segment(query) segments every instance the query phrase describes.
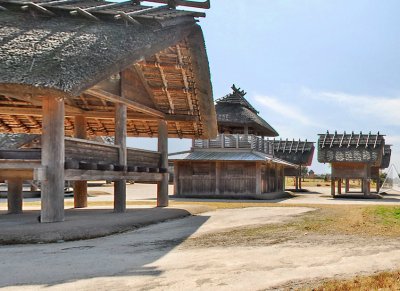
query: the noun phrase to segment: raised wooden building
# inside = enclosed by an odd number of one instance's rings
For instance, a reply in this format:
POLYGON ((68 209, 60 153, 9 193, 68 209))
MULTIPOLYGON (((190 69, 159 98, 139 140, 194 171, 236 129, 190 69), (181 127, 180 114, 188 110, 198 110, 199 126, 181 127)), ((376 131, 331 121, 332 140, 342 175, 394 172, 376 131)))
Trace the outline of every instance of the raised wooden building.
POLYGON ((233 85, 232 93, 216 101, 216 107, 219 135, 214 139, 194 139, 191 151, 171 155, 171 159, 174 163, 174 176, 175 194, 179 197, 215 197, 256 198, 274 198, 283 193, 285 186, 284 172, 289 168, 293 168, 297 166, 274 156, 274 142, 265 138, 279 135, 267 122, 258 115, 258 111, 244 98, 246 93, 233 85))
POLYGON ((116 3, 101 1, 58 0, 54 1, 35 0, 30 2, 18 0, 0 0, 0 133, 15 133, 41 134, 41 144, 39 149, 14 151, 0 150, 0 179, 9 181, 9 211, 15 213, 22 212, 21 180, 39 180, 41 184, 41 222, 64 221, 64 180, 75 181, 75 207, 85 207, 87 202, 86 180, 114 180, 115 194, 114 208, 117 213, 125 211, 126 179, 138 181, 158 182, 157 206, 168 206, 167 137, 194 138, 212 138, 216 136, 217 130, 208 62, 201 28, 196 23, 198 17, 203 17, 204 13, 175 9, 179 5, 201 8, 209 8, 209 1, 158 0, 146 1, 166 4, 157 7, 143 6, 139 0, 116 3), (126 147, 126 136, 158 137, 158 151, 131 149, 126 147), (115 136, 115 145, 89 141, 87 136, 115 136))
POLYGON ((322 163, 330 163, 332 168, 331 181, 331 193, 334 198, 336 194, 336 182, 337 184, 337 194, 342 194, 342 183, 345 178, 346 182, 345 191, 349 193, 349 179, 360 179, 362 182, 361 192, 367 197, 371 195, 370 183, 372 178, 378 180, 377 185, 377 193, 379 189, 379 169, 387 167, 390 162, 390 147, 386 147, 384 136, 378 132, 377 134, 373 134, 353 133, 349 134, 343 133, 331 133, 327 132, 326 134, 320 134, 318 144, 318 161, 322 163))

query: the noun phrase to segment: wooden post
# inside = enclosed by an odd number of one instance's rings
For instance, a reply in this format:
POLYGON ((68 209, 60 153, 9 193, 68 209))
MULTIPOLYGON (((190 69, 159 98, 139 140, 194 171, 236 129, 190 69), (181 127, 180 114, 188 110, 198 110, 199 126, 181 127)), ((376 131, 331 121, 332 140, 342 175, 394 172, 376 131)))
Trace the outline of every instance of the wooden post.
POLYGON ((282 183, 283 191, 287 190, 286 189, 286 181, 285 176, 284 167, 282 167, 281 172, 282 181, 283 181, 282 183))
POLYGON ((279 190, 279 176, 278 165, 279 164, 275 163, 275 192, 278 192, 279 190))
POLYGON ((260 162, 256 162, 256 194, 261 194, 262 190, 262 185, 261 168, 261 164, 260 162))
POLYGON ((379 193, 380 187, 380 179, 378 175, 378 178, 376 180, 376 192, 379 193))
MULTIPOLYGON (((166 120, 158 120, 158 150, 161 154, 161 158, 160 165, 163 168, 168 168, 168 126, 166 120)), ((166 207, 169 205, 168 188, 168 173, 162 174, 162 179, 157 185, 157 207, 166 207)))
POLYGON ((11 214, 17 214, 22 213, 23 195, 23 180, 21 179, 16 178, 14 179, 9 179, 8 182, 8 191, 7 195, 8 209, 8 213, 11 214))
MULTIPOLYGON (((126 147, 127 125, 127 109, 126 105, 117 103, 115 105, 115 144, 119 146, 119 164, 127 167, 127 151, 126 147)), ((126 211, 126 180, 120 180, 118 181, 114 181, 114 212, 118 213, 122 213, 126 211)))
POLYGON ((216 165, 215 178, 215 194, 221 194, 221 166, 222 168, 221 162, 217 161, 216 162, 215 167, 216 165))
POLYGON ((331 193, 332 197, 335 197, 335 178, 332 177, 331 180, 331 193))
POLYGON ((350 189, 350 179, 347 178, 345 181, 345 193, 349 193, 350 189))
POLYGON ((365 166, 365 178, 363 180, 363 189, 364 195, 369 195, 370 193, 370 182, 371 172, 371 168, 367 163, 365 166))
POLYGON ((342 194, 342 179, 338 179, 338 186, 337 184, 338 189, 338 193, 339 195, 342 194))
POLYGON ((365 193, 364 190, 365 186, 364 183, 364 179, 361 179, 361 193, 365 193))
MULTIPOLYGON (((73 186, 74 190, 74 208, 83 208, 87 207, 87 181, 75 181, 73 186)), ((80 115, 81 116, 75 116, 74 129, 74 134, 76 138, 85 139, 87 138, 86 125, 86 119, 85 117, 80 115)))
POLYGON ((295 188, 297 192, 298 189, 298 177, 296 174, 295 179, 295 188))
POLYGON ((300 164, 299 171, 299 184, 298 182, 299 187, 298 187, 300 191, 302 188, 302 167, 300 164))
POLYGON ((64 120, 65 116, 64 101, 62 98, 57 98, 53 96, 44 96, 42 101, 43 105, 42 138, 42 158, 41 162, 43 167, 46 168, 46 173, 47 179, 41 183, 41 222, 57 222, 64 221, 64 163, 65 155, 64 132, 64 120))

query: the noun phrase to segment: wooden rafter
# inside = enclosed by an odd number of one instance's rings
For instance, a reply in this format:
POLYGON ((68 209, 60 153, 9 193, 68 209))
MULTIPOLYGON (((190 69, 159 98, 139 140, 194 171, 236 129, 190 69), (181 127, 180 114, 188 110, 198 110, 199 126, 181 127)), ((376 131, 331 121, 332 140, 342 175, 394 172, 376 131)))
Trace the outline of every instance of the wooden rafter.
POLYGON ((14 115, 10 115, 10 117, 18 126, 22 128, 25 133, 30 133, 31 131, 23 122, 14 115))
POLYGON ((168 101, 170 108, 171 113, 174 113, 174 104, 173 104, 171 96, 168 90, 168 82, 165 75, 164 71, 161 65, 160 64, 160 59, 159 54, 157 54, 155 55, 157 62, 157 66, 160 73, 163 85, 163 90, 168 100, 168 101))
POLYGON ((34 128, 41 128, 41 124, 32 116, 30 116, 28 115, 27 117, 30 122, 32 123, 34 128))
POLYGON ((369 132, 368 136, 367 136, 365 148, 368 148, 369 139, 370 139, 371 132, 369 132))
POLYGON ((0 127, 5 130, 5 131, 9 133, 13 132, 12 128, 7 125, 7 124, 3 122, 4 121, 0 119, 0 127))
POLYGON ((194 110, 192 101, 191 96, 191 95, 189 92, 189 84, 187 76, 186 71, 183 67, 183 58, 180 46, 178 45, 176 45, 177 53, 178 57, 179 65, 181 72, 183 80, 184 86, 184 90, 187 98, 189 109, 190 107, 190 114, 193 114, 194 110))
POLYGON ((152 116, 154 116, 165 119, 165 114, 162 112, 139 103, 122 97, 108 92, 100 89, 90 89, 84 92, 86 94, 115 103, 119 103, 124 104, 129 108, 133 110, 148 114, 152 116))

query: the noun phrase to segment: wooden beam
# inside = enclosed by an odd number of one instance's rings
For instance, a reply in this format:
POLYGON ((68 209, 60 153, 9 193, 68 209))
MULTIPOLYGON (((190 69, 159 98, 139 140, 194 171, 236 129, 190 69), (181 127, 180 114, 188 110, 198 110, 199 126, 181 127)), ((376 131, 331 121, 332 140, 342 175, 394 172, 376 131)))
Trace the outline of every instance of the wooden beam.
POLYGON ((53 96, 45 96, 43 99, 43 112, 42 145, 42 166, 47 168, 47 180, 42 181, 41 190, 41 222, 58 222, 64 220, 64 158, 65 154, 64 135, 64 100, 53 96))
POLYGON ((161 181, 163 174, 159 173, 134 172, 118 171, 110 171, 90 170, 68 169, 65 172, 65 179, 68 181, 76 181, 85 180, 96 181, 111 180, 115 181, 126 180, 133 180, 139 182, 154 182, 161 181))
MULTIPOLYGON (((9 115, 38 116, 42 116, 43 112, 41 108, 34 108, 36 107, 29 108, 25 108, 6 106, 0 106, 0 114, 9 115)), ((91 111, 83 111, 83 114, 77 114, 87 118, 112 119, 116 118, 114 112, 104 111, 91 111)), ((198 116, 178 114, 165 114, 165 120, 169 121, 173 121, 180 122, 180 121, 197 122, 200 120, 198 116)), ((149 121, 161 119, 162 118, 152 115, 140 113, 127 112, 127 120, 147 120, 149 121)), ((78 115, 74 112, 71 112, 67 110, 65 114, 68 117, 73 117, 78 115)))
MULTIPOLYGON (((166 120, 158 120, 158 150, 161 154, 160 167, 163 168, 168 169, 168 128, 166 120)), ((162 181, 158 182, 157 189, 157 207, 167 207, 169 203, 168 190, 169 185, 168 180, 169 174, 165 172, 162 176, 162 181)))
POLYGON ((128 108, 144 113, 148 114, 152 116, 156 116, 160 118, 165 118, 165 114, 162 112, 144 105, 139 103, 120 96, 110 93, 100 89, 90 89, 84 92, 87 94, 98 98, 107 100, 114 103, 126 105, 128 108))
POLYGON ((153 91, 150 87, 147 81, 143 71, 140 64, 134 64, 133 67, 145 89, 148 95, 155 105, 156 103, 155 98, 153 92, 153 91))

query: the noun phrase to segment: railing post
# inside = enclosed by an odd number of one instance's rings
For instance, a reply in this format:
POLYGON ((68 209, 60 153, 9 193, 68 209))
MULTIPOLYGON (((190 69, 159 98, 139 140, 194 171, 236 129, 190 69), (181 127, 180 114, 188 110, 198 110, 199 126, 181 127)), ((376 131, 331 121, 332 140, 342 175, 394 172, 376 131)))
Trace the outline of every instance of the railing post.
POLYGON ((239 148, 239 134, 236 134, 236 148, 239 148))
POLYGON ((222 134, 224 133, 220 134, 221 148, 224 148, 225 146, 224 134, 222 134))

